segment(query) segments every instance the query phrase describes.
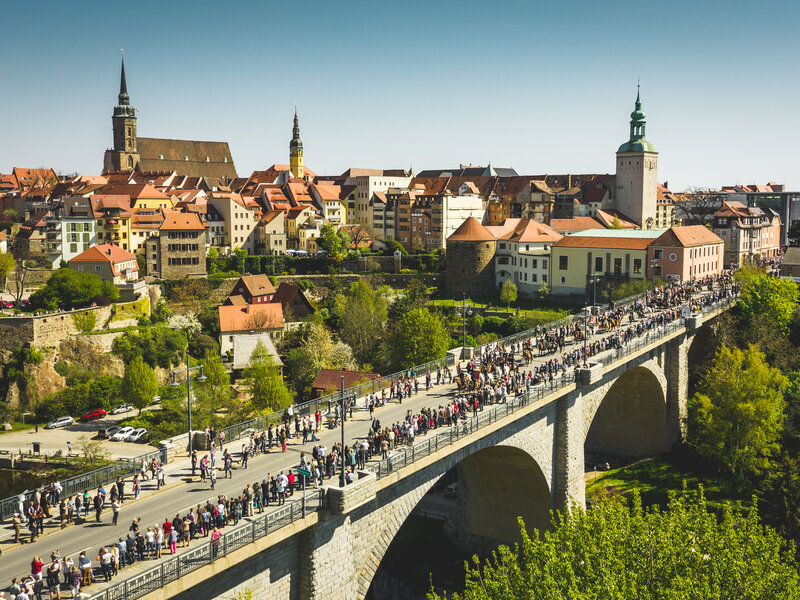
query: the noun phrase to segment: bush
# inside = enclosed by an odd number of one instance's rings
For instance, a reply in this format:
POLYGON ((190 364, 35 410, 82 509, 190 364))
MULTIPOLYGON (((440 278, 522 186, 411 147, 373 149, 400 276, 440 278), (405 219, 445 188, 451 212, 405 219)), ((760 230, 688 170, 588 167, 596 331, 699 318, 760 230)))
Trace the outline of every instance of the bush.
POLYGON ((94 408, 102 407, 108 410, 117 405, 119 401, 121 378, 112 376, 100 376, 83 383, 79 383, 49 395, 36 407, 36 416, 44 420, 49 420, 66 415, 77 417, 94 408))
POLYGON ((187 342, 185 334, 180 331, 174 331, 162 326, 156 326, 137 331, 129 331, 114 340, 112 347, 114 353, 122 358, 125 363, 130 363, 136 356, 141 356, 146 363, 154 368, 158 366, 168 368, 178 365, 182 361, 187 342))

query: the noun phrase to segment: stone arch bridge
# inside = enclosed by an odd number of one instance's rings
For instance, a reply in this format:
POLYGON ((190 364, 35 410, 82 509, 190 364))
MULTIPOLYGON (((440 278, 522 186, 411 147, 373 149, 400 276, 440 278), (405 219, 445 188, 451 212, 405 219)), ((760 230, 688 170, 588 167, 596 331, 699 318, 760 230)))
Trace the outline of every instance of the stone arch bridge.
POLYGON ((142 596, 148 600, 172 598, 185 599, 237 598, 237 592, 249 587, 255 599, 293 599, 358 600, 366 596, 373 577, 394 536, 425 493, 449 470, 458 465, 459 482, 456 514, 444 526, 452 536, 474 549, 518 540, 516 517, 522 515, 529 529, 548 527, 550 510, 585 501, 585 448, 630 455, 647 455, 669 450, 682 436, 688 390, 688 351, 701 325, 726 309, 727 305, 668 325, 661 331, 600 356, 598 362, 560 378, 557 383, 528 397, 489 407, 465 426, 437 429, 372 470, 358 472, 358 480, 343 490, 336 487, 325 488, 323 508, 142 596))

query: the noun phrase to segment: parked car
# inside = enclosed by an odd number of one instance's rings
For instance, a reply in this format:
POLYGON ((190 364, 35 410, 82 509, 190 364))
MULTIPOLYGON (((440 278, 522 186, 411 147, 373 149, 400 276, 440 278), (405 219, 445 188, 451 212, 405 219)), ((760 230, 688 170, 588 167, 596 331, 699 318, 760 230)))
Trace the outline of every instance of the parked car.
POLYGON ((99 430, 98 435, 101 438, 109 439, 115 434, 123 427, 115 425, 107 428, 99 430))
POLYGON ((147 441, 148 437, 148 431, 144 428, 137 428, 127 437, 125 441, 130 442, 134 442, 147 441))
POLYGON ((67 426, 73 424, 75 420, 69 416, 62 416, 48 423, 46 426, 47 429, 53 429, 67 426))
POLYGON ((127 426, 122 428, 114 434, 109 438, 113 441, 125 441, 130 435, 134 430, 134 427, 127 426))
POLYGON ((88 412, 80 417, 80 421, 88 421, 103 418, 107 415, 106 410, 102 408, 97 408, 88 412))
POLYGON ((457 494, 458 483, 456 482, 449 484, 445 489, 445 495, 449 497, 454 498, 458 495, 457 494))
POLYGON ((14 303, 10 301, 1 301, 0 303, 0 307, 4 309, 14 308, 14 303))
POLYGON ((114 415, 121 414, 132 411, 133 410, 133 406, 129 404, 123 404, 113 409, 110 414, 114 415))

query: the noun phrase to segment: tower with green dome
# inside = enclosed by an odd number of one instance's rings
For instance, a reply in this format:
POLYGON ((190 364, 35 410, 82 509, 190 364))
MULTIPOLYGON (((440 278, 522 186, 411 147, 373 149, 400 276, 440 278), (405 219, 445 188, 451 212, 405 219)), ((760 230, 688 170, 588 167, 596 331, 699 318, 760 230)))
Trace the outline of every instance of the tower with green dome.
POLYGON ((620 146, 616 155, 616 209, 637 223, 644 229, 652 228, 656 219, 657 203, 657 168, 658 154, 653 145, 645 139, 646 119, 642 107, 638 85, 634 111, 631 115, 629 140, 620 146))

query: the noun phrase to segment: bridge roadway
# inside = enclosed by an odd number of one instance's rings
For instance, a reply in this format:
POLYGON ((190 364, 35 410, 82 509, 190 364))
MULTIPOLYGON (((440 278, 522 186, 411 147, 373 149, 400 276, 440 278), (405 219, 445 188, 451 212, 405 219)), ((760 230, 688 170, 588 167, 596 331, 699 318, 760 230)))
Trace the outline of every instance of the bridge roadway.
MULTIPOLYGON (((133 518, 140 518, 140 529, 163 523, 165 518, 187 513, 189 509, 219 494, 240 495, 247 484, 298 466, 300 453, 305 451, 309 457, 315 443, 310 441, 304 446, 297 440, 291 440, 285 454, 274 448, 272 452, 249 459, 248 469, 234 468, 232 478, 223 479, 220 470, 215 490, 210 490, 210 485, 190 476, 190 462, 186 459, 166 465, 167 485, 159 491, 155 491, 155 483, 149 480, 143 483, 141 497, 134 502, 130 493, 130 483, 126 487, 126 501, 122 507, 118 525, 113 527, 110 507, 103 511, 100 524, 95 522, 93 513, 83 523, 60 529, 57 518, 45 521, 45 533, 32 543, 13 544, 13 529, 8 523, 3 526, 3 554, 0 558, 0 590, 9 585, 12 578, 29 574, 32 557, 37 556, 47 565, 52 551, 59 549, 61 556, 72 555, 76 565, 79 553, 85 549, 94 562, 99 547, 126 536, 133 518)), ((390 402, 375 412, 383 427, 402 420, 410 408, 415 411, 427 407, 436 407, 452 398, 457 388, 455 384, 432 386, 428 393, 421 388, 419 394, 406 399, 402 403, 390 402)), ((368 411, 361 408, 346 424, 346 442, 367 435, 371 422, 368 411)), ((112 584, 158 565, 157 559, 147 559, 121 570, 119 575, 111 580, 112 584)), ((320 442, 329 448, 341 439, 340 429, 325 429, 318 435, 320 442)), ((237 457, 242 443, 234 440, 225 446, 237 457)), ((107 586, 101 581, 85 590, 93 596, 107 586)), ((549 360, 555 355, 537 356, 526 370, 549 360)), ((605 337, 609 333, 601 333, 589 337, 590 341, 605 337)), ((338 485, 338 478, 333 478, 325 484, 338 485)), ((569 340, 567 349, 575 348, 575 341, 569 340)), ((420 436, 417 441, 424 441, 424 436, 420 436)), ((293 499, 300 498, 296 492, 293 499)), ((278 509, 271 506, 268 511, 278 509)), ((623 326, 628 326, 627 318, 623 326)), ((196 540, 191 547, 196 547, 196 540)))

